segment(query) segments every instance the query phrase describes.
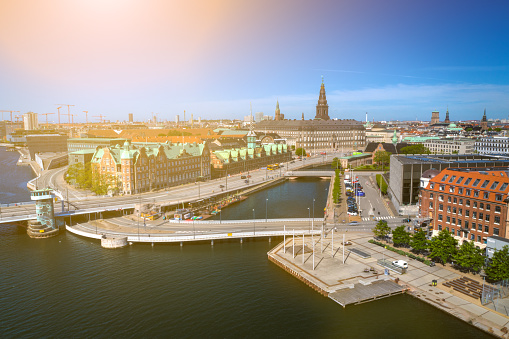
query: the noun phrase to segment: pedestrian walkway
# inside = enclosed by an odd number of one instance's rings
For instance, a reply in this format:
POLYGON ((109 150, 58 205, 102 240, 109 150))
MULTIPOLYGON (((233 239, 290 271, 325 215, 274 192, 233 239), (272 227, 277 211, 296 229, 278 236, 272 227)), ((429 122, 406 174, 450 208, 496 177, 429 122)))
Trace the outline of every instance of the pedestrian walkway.
POLYGON ((362 221, 384 220, 390 219, 394 219, 397 217, 393 216, 379 216, 375 217, 371 216, 372 217, 364 217, 363 216, 362 221))

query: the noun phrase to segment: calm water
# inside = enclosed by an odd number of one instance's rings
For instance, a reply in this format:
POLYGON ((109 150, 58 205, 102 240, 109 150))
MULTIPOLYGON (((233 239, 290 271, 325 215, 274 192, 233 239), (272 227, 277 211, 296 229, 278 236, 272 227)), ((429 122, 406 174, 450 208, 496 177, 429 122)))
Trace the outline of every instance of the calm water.
MULTIPOLYGON (((330 300, 323 297, 268 261, 266 252, 275 245, 265 240, 240 243, 236 242, 217 243, 212 247, 208 244, 186 244, 182 247, 166 245, 136 245, 117 250, 102 249, 97 242, 66 234, 46 240, 29 239, 23 228, 4 224, 0 229, 0 334, 1 338, 24 337, 187 337, 235 338, 244 337, 343 338, 474 338, 487 337, 484 333, 411 297, 403 295, 344 309, 330 300)), ((11 187, 15 195, 22 182, 30 178, 20 174, 14 182, 12 175, 5 176, 6 170, 14 171, 10 157, 17 157, 16 153, 0 153, 0 187, 11 187)))

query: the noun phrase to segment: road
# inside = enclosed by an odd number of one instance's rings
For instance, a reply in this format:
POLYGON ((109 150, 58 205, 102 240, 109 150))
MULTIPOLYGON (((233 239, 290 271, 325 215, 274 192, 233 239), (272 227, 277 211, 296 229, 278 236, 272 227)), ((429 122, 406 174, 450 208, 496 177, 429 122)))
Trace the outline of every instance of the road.
MULTIPOLYGON (((135 195, 117 196, 113 197, 81 196, 70 189, 69 193, 70 209, 84 209, 119 206, 126 208, 132 208, 135 203, 164 202, 171 204, 192 201, 216 195, 219 193, 230 192, 234 193, 239 189, 257 185, 271 179, 274 179, 283 175, 285 171, 293 170, 313 164, 319 164, 327 161, 327 158, 338 157, 342 155, 339 153, 331 153, 325 157, 319 156, 311 157, 304 160, 297 160, 293 162, 284 163, 284 167, 278 170, 270 171, 266 169, 260 169, 248 172, 251 177, 247 185, 239 174, 207 181, 172 187, 165 190, 151 192, 135 195), (225 188, 220 188, 221 184, 225 188)), ((11 203, 8 207, 3 205, 0 211, 0 218, 14 217, 29 214, 35 214, 35 208, 33 204, 13 207, 11 203)), ((48 171, 37 180, 39 180, 51 187, 63 187, 62 184, 63 179, 62 175, 65 168, 48 171)), ((61 205, 57 203, 54 208, 57 213, 61 211, 61 205)), ((67 190, 60 193, 65 197, 67 196, 67 190)), ((38 188, 43 186, 38 184, 38 188)))

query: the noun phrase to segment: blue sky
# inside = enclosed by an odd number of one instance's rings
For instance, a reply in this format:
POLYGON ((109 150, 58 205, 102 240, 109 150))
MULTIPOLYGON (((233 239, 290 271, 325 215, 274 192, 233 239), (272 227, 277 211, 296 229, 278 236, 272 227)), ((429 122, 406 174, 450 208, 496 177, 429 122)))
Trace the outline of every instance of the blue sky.
POLYGON ((249 113, 249 103, 253 103, 253 111, 274 115, 276 99, 287 118, 313 118, 322 75, 325 79, 330 117, 364 120, 366 111, 372 120, 415 119, 429 120, 433 109, 440 110, 442 120, 448 106, 452 120, 479 119, 485 107, 489 118, 508 118, 509 111, 509 1, 503 1, 246 1, 219 0, 215 1, 111 0, 72 1, 48 0, 44 6, 33 0, 4 0, 0 5, 0 108, 43 113, 56 112, 56 103, 74 104, 75 121, 84 121, 84 109, 90 116, 101 114, 112 120, 125 120, 131 111, 139 121, 149 118, 152 112, 159 113, 159 118, 173 120, 176 114, 205 118, 241 118, 249 113))

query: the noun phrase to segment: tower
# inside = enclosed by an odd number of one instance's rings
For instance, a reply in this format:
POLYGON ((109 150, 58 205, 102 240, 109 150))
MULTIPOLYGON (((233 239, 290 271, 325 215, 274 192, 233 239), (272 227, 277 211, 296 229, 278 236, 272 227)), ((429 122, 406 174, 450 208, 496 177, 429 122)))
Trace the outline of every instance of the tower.
POLYGON ((444 122, 444 123, 448 123, 448 124, 450 123, 449 114, 448 108, 447 107, 446 116, 444 122))
POLYGON ((280 112, 279 104, 278 100, 276 104, 275 117, 275 121, 279 121, 284 120, 284 114, 283 116, 280 112))
POLYGON ((481 124, 481 128, 483 132, 484 131, 488 129, 487 123, 486 110, 487 109, 484 109, 484 113, 480 124, 481 124))
POLYGON ((392 139, 392 143, 395 145, 396 145, 398 141, 397 134, 397 132, 395 128, 392 139))
POLYGON ((256 135, 254 132, 254 123, 252 113, 252 105, 250 102, 250 118, 251 116, 250 122, 249 131, 247 135, 247 145, 248 149, 254 149, 256 146, 256 135))
POLYGON ((55 197, 52 189, 39 189, 31 192, 31 200, 36 202, 35 203, 37 219, 35 221, 31 220, 28 222, 27 233, 31 238, 45 238, 57 235, 59 230, 55 222, 53 201, 55 197))
POLYGON ((318 103, 316 107, 316 114, 315 119, 328 120, 330 120, 328 113, 328 108, 326 96, 323 79, 322 75, 322 80, 319 97, 318 103))
POLYGON ((439 123, 439 113, 438 111, 434 111, 432 112, 431 123, 429 124, 433 125, 439 123))

